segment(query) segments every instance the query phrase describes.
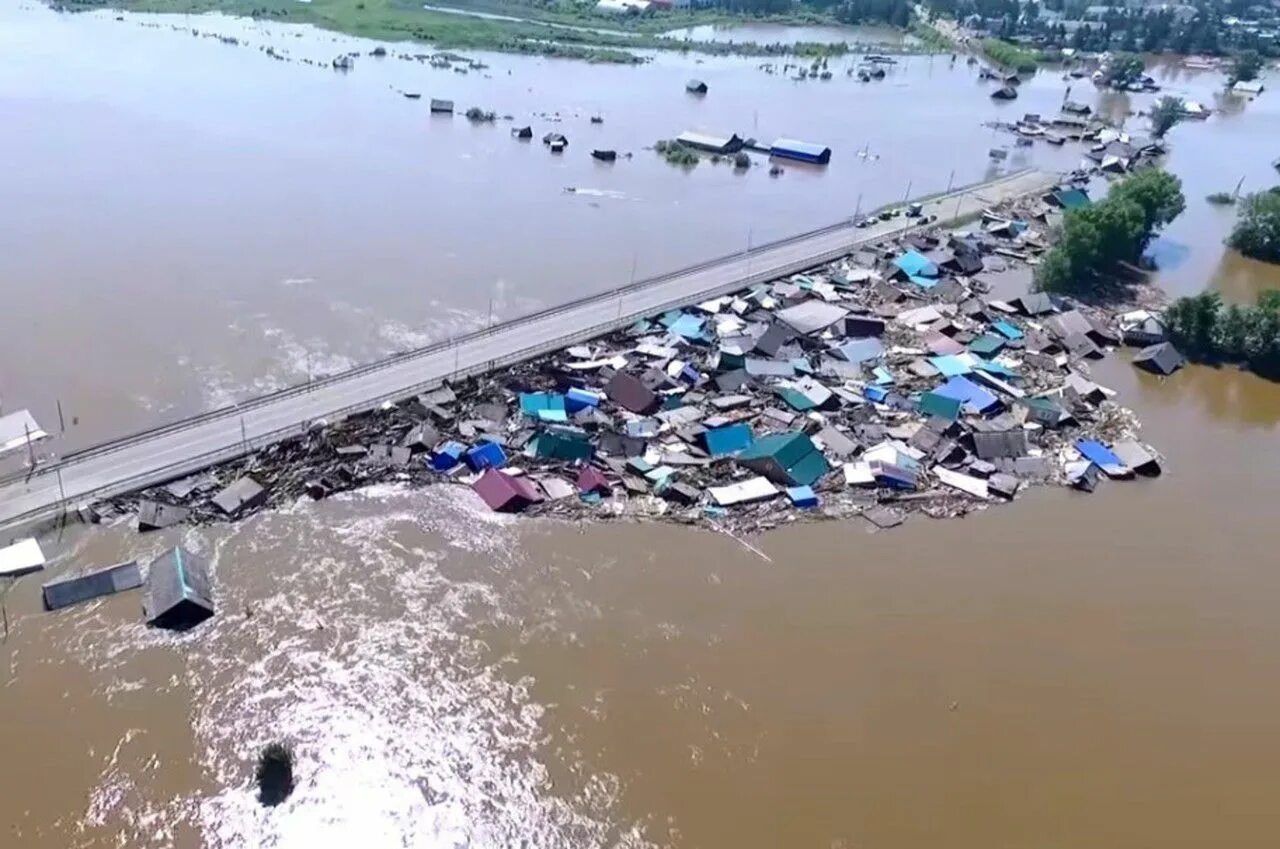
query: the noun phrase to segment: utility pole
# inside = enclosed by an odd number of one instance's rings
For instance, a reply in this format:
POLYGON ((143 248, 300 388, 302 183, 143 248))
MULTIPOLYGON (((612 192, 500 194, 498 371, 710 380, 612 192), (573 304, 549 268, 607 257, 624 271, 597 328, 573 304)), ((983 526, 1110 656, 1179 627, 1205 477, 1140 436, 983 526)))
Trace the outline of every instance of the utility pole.
POLYGON ((952 189, 955 174, 955 170, 953 168, 950 173, 947 186, 946 193, 950 193, 952 189))
POLYGON ((60 466, 55 468, 60 494, 60 498, 63 504, 65 511, 65 507, 67 499, 64 486, 63 479, 60 466))
POLYGON ((494 304, 492 295, 491 293, 489 297, 488 308, 488 318, 487 327, 492 327, 493 321, 493 316, 494 304))
POLYGON ((907 186, 906 191, 904 194, 904 198, 903 203, 906 204, 910 197, 912 186, 912 181, 909 180, 907 186))
POLYGON ((62 405, 60 399, 56 401, 60 427, 60 433, 65 434, 65 422, 62 405))
POLYGON ((240 417, 240 426, 242 434, 242 440, 246 454, 249 452, 249 444, 247 438, 247 432, 244 418, 242 414, 240 417))
POLYGON ((36 466, 36 458, 34 454, 34 447, 31 438, 29 425, 24 422, 24 431, 29 454, 30 467, 34 470, 36 466))

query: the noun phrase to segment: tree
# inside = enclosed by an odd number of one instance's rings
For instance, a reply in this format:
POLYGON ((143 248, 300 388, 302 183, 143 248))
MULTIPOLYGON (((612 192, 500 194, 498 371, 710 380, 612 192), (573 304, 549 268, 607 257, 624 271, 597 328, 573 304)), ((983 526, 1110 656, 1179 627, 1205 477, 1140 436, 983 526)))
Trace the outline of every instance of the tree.
POLYGON ((1232 65, 1232 69, 1229 75, 1229 85, 1233 85, 1237 82, 1255 80, 1263 68, 1265 60, 1257 50, 1244 50, 1237 54, 1232 65))
POLYGON ((1136 261, 1152 235, 1180 214, 1185 205, 1180 182, 1176 177, 1154 168, 1132 176, 1113 187, 1108 197, 1093 205, 1067 213, 1055 245, 1044 257, 1037 271, 1036 284, 1043 291, 1064 293, 1107 292, 1118 285, 1116 264, 1136 261))
POLYGON ((1229 245, 1245 255, 1265 262, 1280 263, 1280 191, 1274 189, 1247 196, 1242 200, 1236 225, 1227 240, 1229 245))
POLYGON ((1165 96, 1160 98, 1152 108, 1150 115, 1152 134, 1157 138, 1163 138, 1169 130, 1184 118, 1184 107, 1182 99, 1174 96, 1165 96))
POLYGON ((1121 53, 1113 57, 1108 66, 1106 74, 1107 81, 1115 88, 1123 88, 1139 80, 1145 72, 1145 64, 1141 55, 1121 53))
POLYGON ((1141 208, 1143 217, 1143 230, 1140 240, 1140 248, 1145 246, 1150 237, 1180 215, 1185 208, 1185 198, 1181 190, 1180 178, 1163 170, 1152 168, 1134 174, 1113 187, 1108 199, 1127 200, 1134 202, 1141 208))

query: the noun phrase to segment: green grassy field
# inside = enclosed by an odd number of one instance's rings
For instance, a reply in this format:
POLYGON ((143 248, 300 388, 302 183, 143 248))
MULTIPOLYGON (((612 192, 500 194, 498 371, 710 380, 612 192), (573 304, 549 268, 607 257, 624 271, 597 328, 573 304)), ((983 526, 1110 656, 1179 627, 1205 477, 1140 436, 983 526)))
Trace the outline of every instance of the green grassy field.
MULTIPOLYGON (((843 54, 848 49, 845 45, 813 44, 772 45, 679 41, 660 38, 662 32, 695 25, 757 19, 708 10, 667 11, 640 15, 614 15, 596 12, 592 0, 558 0, 544 4, 511 0, 439 0, 431 5, 516 18, 520 20, 500 20, 426 9, 411 0, 313 0, 309 4, 290 0, 50 0, 58 8, 74 11, 107 8, 138 12, 196 14, 210 12, 311 24, 327 29, 380 40, 426 42, 445 49, 478 49, 579 59, 593 62, 638 63, 645 59, 634 51, 663 49, 725 55, 790 55, 813 57, 843 54)), ((807 12, 767 19, 779 23, 830 23, 828 19, 807 12)))

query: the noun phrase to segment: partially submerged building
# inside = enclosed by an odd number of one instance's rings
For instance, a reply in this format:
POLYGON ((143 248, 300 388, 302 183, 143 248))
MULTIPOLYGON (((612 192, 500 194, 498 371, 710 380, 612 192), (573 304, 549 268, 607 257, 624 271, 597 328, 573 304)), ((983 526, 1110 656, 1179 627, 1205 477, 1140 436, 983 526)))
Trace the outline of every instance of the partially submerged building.
POLYGON ((781 138, 774 141, 770 149, 770 156, 814 164, 825 165, 829 163, 831 155, 831 149, 825 146, 786 138, 781 138))
POLYGON ((686 131, 677 136, 677 142, 689 148, 715 154, 728 155, 740 151, 744 145, 744 141, 735 133, 727 137, 692 131, 686 131))
POLYGON ((136 561, 129 561, 80 574, 67 576, 44 584, 41 589, 45 608, 51 611, 104 596, 140 587, 143 583, 140 568, 136 561))
POLYGON ((186 630, 213 616, 215 612, 207 561, 181 547, 175 547, 151 562, 146 578, 146 597, 144 601, 144 615, 148 625, 173 630, 186 630))

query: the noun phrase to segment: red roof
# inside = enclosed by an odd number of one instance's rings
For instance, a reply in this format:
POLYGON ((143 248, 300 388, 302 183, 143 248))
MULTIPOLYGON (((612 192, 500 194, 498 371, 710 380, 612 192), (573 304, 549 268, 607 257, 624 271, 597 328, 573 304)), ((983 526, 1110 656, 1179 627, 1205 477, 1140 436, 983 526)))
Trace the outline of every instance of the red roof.
POLYGON ((542 496, 533 482, 523 477, 515 477, 494 469, 488 469, 472 485, 475 492, 495 511, 519 512, 531 504, 543 501, 542 496))
POLYGON ((595 467, 587 466, 580 471, 576 483, 579 493, 598 492, 607 496, 611 491, 611 487, 603 474, 595 467))

